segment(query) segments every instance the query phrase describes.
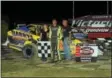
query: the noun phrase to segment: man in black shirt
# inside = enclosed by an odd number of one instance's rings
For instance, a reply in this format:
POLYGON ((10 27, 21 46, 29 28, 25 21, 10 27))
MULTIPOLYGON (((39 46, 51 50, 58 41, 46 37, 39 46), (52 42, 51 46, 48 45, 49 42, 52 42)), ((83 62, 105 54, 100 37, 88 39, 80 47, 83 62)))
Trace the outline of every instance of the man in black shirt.
POLYGON ((70 41, 71 37, 70 36, 71 32, 71 28, 68 24, 68 22, 65 18, 62 22, 63 28, 63 37, 64 47, 64 51, 65 57, 64 55, 65 60, 70 60, 71 59, 70 46, 70 41))

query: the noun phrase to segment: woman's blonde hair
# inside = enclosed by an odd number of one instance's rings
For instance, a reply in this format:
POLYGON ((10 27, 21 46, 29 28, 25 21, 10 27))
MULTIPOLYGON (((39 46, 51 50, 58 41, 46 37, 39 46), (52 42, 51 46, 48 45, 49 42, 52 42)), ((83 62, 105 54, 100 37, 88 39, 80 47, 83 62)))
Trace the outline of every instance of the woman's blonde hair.
POLYGON ((48 25, 46 24, 44 24, 42 28, 43 29, 44 29, 44 25, 48 30, 48 25))

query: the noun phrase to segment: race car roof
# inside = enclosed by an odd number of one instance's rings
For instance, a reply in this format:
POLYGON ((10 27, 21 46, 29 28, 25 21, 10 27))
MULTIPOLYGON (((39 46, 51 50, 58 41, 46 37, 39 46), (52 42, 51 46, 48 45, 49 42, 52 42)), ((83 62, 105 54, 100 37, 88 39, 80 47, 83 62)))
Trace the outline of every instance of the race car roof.
POLYGON ((26 32, 30 31, 29 30, 27 26, 24 26, 17 28, 17 30, 21 30, 26 32))

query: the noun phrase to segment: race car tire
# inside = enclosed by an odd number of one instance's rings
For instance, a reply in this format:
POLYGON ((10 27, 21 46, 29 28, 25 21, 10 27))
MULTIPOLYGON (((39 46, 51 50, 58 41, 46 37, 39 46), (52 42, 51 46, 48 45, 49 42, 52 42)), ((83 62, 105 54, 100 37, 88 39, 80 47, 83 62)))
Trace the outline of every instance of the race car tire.
POLYGON ((97 62, 97 57, 92 57, 91 60, 91 62, 97 62))
POLYGON ((30 59, 34 57, 37 57, 37 46, 36 45, 32 43, 32 44, 25 45, 23 48, 23 56, 28 59, 30 59))
POLYGON ((80 57, 75 57, 75 61, 77 62, 81 62, 81 61, 80 57))

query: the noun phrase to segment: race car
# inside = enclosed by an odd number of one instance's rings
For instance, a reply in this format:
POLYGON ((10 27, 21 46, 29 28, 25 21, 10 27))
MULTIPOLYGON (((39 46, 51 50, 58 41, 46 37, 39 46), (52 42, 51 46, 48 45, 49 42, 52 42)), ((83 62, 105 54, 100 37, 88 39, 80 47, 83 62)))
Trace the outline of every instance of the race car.
POLYGON ((72 20, 72 27, 74 27, 74 25, 77 29, 84 30, 86 33, 87 31, 88 39, 95 40, 96 40, 96 44, 98 45, 100 52, 103 52, 100 54, 105 54, 103 55, 110 53, 111 53, 112 38, 112 22, 111 18, 112 20, 112 15, 86 15, 86 16, 75 18, 77 19, 72 20))
POLYGON ((74 29, 73 27, 71 32, 73 33, 71 34, 72 36, 71 40, 72 38, 72 44, 70 46, 72 55, 76 58, 74 58, 76 62, 85 62, 83 61, 88 62, 86 61, 96 62, 97 60, 97 58, 99 54, 98 46, 91 41, 93 40, 88 39, 88 37, 87 33, 82 30, 79 29, 75 27, 74 29))
POLYGON ((3 44, 1 45, 6 46, 10 48, 18 51, 22 51, 25 58, 31 58, 34 56, 32 55, 37 55, 37 44, 40 38, 40 36, 35 34, 31 33, 29 27, 25 26, 22 26, 22 27, 15 29, 12 30, 7 32, 7 41, 3 44))

